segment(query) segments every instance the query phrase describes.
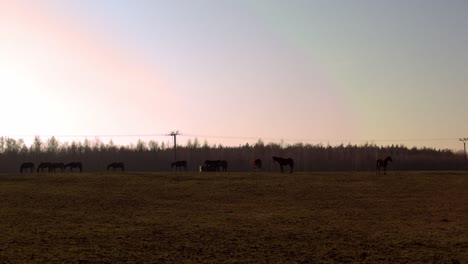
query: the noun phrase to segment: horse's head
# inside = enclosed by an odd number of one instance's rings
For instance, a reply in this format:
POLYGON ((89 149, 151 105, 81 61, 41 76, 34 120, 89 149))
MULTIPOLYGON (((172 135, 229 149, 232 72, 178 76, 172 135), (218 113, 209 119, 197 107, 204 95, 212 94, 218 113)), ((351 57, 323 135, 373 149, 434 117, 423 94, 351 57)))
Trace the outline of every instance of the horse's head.
POLYGON ((388 161, 393 162, 391 157, 389 156, 385 159, 388 161))
POLYGON ((277 157, 273 156, 272 158, 274 163, 277 161, 277 157))

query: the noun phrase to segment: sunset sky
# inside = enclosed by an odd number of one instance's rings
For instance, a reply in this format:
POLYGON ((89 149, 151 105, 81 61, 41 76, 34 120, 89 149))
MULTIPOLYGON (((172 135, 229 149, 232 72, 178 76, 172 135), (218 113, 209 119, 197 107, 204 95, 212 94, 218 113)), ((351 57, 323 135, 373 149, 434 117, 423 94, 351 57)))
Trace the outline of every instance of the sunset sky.
POLYGON ((468 1, 460 0, 443 1, 421 0, 402 1, 358 0, 351 1, 277 0, 166 0, 99 0, 52 0, 30 1, 0 0, 0 110, 1 126, 0 135, 30 140, 34 134, 46 137, 54 134, 62 141, 71 140, 64 135, 98 136, 103 140, 125 143, 135 141, 139 137, 121 137, 117 135, 138 135, 144 140, 169 141, 169 137, 161 136, 175 130, 181 131, 180 143, 197 136, 200 141, 230 145, 254 143, 260 138, 267 142, 339 144, 373 142, 379 144, 404 144, 410 146, 425 146, 458 150, 464 146, 457 139, 468 135, 468 1))

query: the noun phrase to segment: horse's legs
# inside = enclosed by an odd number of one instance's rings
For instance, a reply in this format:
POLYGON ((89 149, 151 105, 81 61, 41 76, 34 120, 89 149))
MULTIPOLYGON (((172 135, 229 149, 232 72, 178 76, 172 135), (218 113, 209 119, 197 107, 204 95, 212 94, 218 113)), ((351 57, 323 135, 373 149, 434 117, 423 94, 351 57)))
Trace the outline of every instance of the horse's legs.
POLYGON ((281 173, 284 173, 284 170, 283 165, 280 164, 281 173))

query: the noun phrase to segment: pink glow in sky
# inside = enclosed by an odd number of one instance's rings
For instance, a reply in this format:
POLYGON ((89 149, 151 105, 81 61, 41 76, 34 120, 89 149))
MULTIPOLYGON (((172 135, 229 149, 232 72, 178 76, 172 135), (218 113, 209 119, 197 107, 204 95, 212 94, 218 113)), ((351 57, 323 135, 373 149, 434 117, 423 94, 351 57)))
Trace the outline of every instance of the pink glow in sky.
POLYGON ((0 84, 4 101, 0 106, 4 124, 2 133, 16 135, 119 134, 126 134, 158 130, 159 126, 152 124, 160 121, 160 116, 151 115, 168 108, 173 95, 158 75, 157 70, 140 59, 115 48, 112 43, 108 43, 103 39, 82 27, 74 21, 69 20, 62 14, 47 13, 45 8, 13 2, 1 2, 0 29, 1 34, 0 55, 2 59, 0 65, 0 84))
MULTIPOLYGON (((468 136, 468 125, 462 117, 467 113, 466 98, 467 54, 464 47, 468 44, 464 3, 441 4, 435 1, 416 1, 410 4, 368 1, 336 4, 331 1, 248 1, 55 1, 0 1, 0 73, 2 136, 39 135, 91 135, 164 134, 177 129, 186 135, 180 142, 198 135, 199 140, 232 145, 264 139, 274 141, 340 144, 374 142, 381 144, 401 144, 460 149, 456 138, 468 136)), ((136 138, 110 138, 115 141, 130 142, 136 138)), ((168 140, 165 136, 142 139, 168 140)))

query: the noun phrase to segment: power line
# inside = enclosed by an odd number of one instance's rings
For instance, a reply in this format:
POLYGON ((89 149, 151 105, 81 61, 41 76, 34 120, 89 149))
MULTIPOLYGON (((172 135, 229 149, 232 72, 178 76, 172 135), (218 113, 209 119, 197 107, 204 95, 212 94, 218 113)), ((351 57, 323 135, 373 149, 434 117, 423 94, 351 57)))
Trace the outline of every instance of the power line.
POLYGON ((264 140, 281 141, 286 141, 309 142, 357 142, 355 141, 362 142, 398 142, 403 141, 407 142, 416 141, 447 141, 456 140, 459 138, 420 138, 386 139, 337 139, 315 138, 275 138, 253 137, 226 136, 211 135, 195 134, 184 134, 184 136, 192 137, 211 138, 227 139, 250 140, 256 140, 260 139, 264 140))
POLYGON ((17 137, 15 138, 22 137, 35 137, 37 136, 42 137, 46 137, 67 138, 74 138, 72 137, 81 138, 112 137, 114 138, 119 137, 157 137, 166 136, 166 134, 96 134, 98 135, 92 134, 68 134, 64 135, 40 134, 31 135, 23 134, 18 134, 14 135, 10 134, 9 135, 5 135, 5 137, 17 137))

